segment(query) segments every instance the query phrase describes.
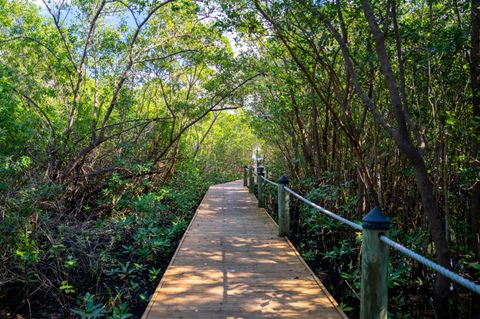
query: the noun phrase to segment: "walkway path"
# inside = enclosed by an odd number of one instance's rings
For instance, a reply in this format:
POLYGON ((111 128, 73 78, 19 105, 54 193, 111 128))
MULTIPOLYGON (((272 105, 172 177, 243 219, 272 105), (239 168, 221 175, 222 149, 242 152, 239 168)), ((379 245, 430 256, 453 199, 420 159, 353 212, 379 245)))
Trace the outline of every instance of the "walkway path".
POLYGON ((245 318, 346 318, 336 303, 289 242, 283 238, 277 236, 277 226, 264 209, 257 208, 256 198, 243 187, 241 180, 229 183, 212 186, 206 194, 182 240, 177 251, 154 294, 143 317, 144 319, 173 318, 238 319, 245 318))

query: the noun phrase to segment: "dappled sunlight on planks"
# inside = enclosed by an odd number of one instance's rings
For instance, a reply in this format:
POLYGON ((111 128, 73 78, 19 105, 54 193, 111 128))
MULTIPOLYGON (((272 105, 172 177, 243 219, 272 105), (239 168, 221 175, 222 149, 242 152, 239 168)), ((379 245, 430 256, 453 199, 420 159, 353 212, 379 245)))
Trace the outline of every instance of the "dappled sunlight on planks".
POLYGON ((335 302, 311 271, 300 258, 288 241, 276 236, 277 226, 264 210, 256 208, 256 198, 244 189, 239 181, 211 187, 198 209, 169 267, 165 273, 145 313, 143 318, 269 318, 346 318, 335 302))

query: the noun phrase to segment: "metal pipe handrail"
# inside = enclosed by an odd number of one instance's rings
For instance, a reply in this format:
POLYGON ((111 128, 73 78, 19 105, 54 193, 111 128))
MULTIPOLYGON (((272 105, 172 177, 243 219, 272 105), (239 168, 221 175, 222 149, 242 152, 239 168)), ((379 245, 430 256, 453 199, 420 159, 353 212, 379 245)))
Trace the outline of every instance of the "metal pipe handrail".
POLYGON ((273 186, 278 186, 278 184, 270 180, 263 176, 261 176, 262 179, 273 186))
MULTIPOLYGON (((431 269, 446 277, 452 281, 480 295, 480 286, 472 281, 428 259, 416 253, 384 235, 380 235, 379 239, 386 244, 396 250, 417 261, 431 269)), ((364 227, 338 215, 314 203, 303 197, 286 186, 285 190, 306 204, 320 211, 326 215, 352 227, 353 228, 362 231, 364 227)))
POLYGON ((285 186, 285 190, 303 202, 315 208, 325 214, 343 223, 348 225, 357 230, 362 230, 362 226, 353 222, 334 213, 312 202, 295 192, 291 189, 285 186))
POLYGON ((443 276, 448 278, 452 281, 480 295, 480 285, 476 284, 462 276, 434 262, 416 253, 400 244, 396 242, 384 235, 379 235, 380 240, 389 246, 401 252, 407 256, 432 269, 443 276))

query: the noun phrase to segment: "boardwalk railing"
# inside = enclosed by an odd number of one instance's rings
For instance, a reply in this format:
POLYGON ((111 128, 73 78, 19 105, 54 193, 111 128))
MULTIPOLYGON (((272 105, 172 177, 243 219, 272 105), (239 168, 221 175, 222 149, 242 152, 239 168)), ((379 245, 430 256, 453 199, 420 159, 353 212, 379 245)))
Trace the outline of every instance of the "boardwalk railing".
POLYGON ((264 168, 257 165, 256 169, 251 165, 245 166, 244 179, 244 186, 248 187, 250 193, 254 193, 256 185, 258 197, 259 207, 263 206, 264 183, 270 184, 278 189, 278 236, 289 236, 290 223, 289 210, 289 196, 292 195, 302 202, 326 215, 343 223, 362 233, 362 241, 360 313, 360 319, 387 318, 388 288, 387 284, 388 248, 390 247, 404 254, 454 282, 480 295, 480 285, 463 277, 456 273, 420 255, 389 238, 388 233, 390 225, 389 218, 383 214, 381 210, 377 208, 372 209, 362 220, 362 224, 356 223, 340 216, 306 199, 287 186, 289 178, 282 176, 277 183, 270 180, 264 176, 264 168))

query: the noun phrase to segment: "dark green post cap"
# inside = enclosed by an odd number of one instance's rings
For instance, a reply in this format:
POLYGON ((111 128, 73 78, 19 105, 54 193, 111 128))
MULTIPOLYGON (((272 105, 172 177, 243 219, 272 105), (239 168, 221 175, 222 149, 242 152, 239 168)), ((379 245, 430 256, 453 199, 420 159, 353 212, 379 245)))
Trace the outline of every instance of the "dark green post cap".
POLYGON ((288 178, 285 176, 281 176, 279 180, 278 179, 278 183, 285 185, 287 185, 289 182, 288 178))
POLYGON ((259 175, 263 175, 264 171, 264 167, 262 166, 258 166, 257 169, 257 171, 259 175))
POLYGON ((374 207, 362 220, 362 227, 366 229, 377 230, 389 230, 390 224, 390 219, 386 216, 383 213, 378 207, 374 207))

